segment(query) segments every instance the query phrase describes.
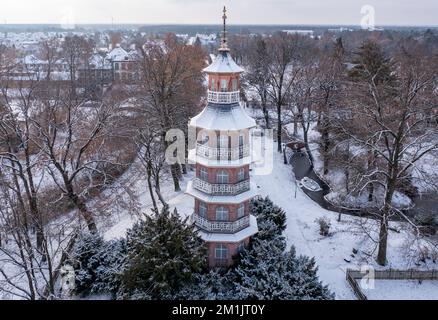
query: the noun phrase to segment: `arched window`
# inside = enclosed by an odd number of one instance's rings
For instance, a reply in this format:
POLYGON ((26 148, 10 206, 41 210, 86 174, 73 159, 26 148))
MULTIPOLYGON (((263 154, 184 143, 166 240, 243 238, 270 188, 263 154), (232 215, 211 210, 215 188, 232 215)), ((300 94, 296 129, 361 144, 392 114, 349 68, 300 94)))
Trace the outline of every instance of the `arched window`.
POLYGON ((244 203, 241 203, 238 208, 237 212, 237 216, 238 218, 242 218, 244 216, 245 212, 245 207, 244 203))
POLYGON ((237 83, 238 85, 237 80, 238 79, 233 79, 232 82, 232 89, 233 91, 237 91, 238 87, 237 89, 237 83))
POLYGON ((219 147, 222 148, 228 148, 228 144, 229 140, 228 136, 224 135, 220 135, 219 138, 219 147))
POLYGON ((227 81, 226 79, 222 79, 221 82, 221 91, 226 92, 227 90, 227 81))
POLYGON ((199 214, 200 216, 205 218, 207 215, 207 206, 204 202, 200 202, 199 205, 199 214))
POLYGON ((218 259, 225 260, 223 259, 228 259, 228 248, 226 245, 222 244, 217 244, 215 250, 215 258, 218 259))
POLYGON ((229 183, 229 175, 227 171, 225 170, 219 170, 216 177, 217 183, 221 184, 225 184, 229 183))
POLYGON ((208 172, 206 168, 202 167, 200 169, 200 179, 204 181, 208 181, 208 172))
POLYGON ((244 168, 240 168, 238 172, 238 181, 243 181, 245 178, 245 172, 244 168))
POLYGON ((229 217, 229 212, 227 208, 221 206, 216 209, 216 220, 219 221, 227 221, 229 220, 228 215, 229 217))
POLYGON ((239 138, 239 146, 243 146, 244 144, 244 137, 243 133, 240 133, 239 138))

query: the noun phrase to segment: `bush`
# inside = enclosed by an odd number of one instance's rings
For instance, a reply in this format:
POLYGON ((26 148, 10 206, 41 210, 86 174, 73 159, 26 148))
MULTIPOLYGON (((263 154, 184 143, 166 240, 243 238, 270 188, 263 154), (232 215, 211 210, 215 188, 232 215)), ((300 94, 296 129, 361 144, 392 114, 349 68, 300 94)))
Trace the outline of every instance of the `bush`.
POLYGON ((330 229, 331 225, 329 220, 327 218, 323 217, 316 219, 316 221, 319 226, 319 234, 322 236, 326 237, 330 235, 330 229))

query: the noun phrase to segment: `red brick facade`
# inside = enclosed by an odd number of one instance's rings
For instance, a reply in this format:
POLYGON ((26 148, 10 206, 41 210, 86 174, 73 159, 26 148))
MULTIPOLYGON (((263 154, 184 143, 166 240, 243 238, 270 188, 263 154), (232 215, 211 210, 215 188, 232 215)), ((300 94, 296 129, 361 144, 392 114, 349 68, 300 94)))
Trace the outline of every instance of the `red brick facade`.
MULTIPOLYGON (((216 209, 220 207, 224 207, 228 209, 229 215, 229 221, 232 222, 237 220, 241 218, 238 217, 238 212, 237 212, 240 205, 241 204, 231 204, 211 203, 205 203, 205 204, 207 208, 207 214, 206 218, 210 221, 216 221, 216 209)), ((245 216, 249 215, 249 201, 246 201, 241 203, 245 204, 244 215, 245 216)), ((201 201, 199 199, 195 199, 195 211, 198 215, 199 213, 199 205, 201 201)))
POLYGON ((209 82, 208 86, 209 90, 214 91, 227 91, 229 92, 236 91, 240 90, 240 78, 239 74, 210 74, 209 77, 209 82), (224 88, 222 84, 226 82, 226 87, 224 88))
POLYGON ((197 163, 195 167, 196 169, 196 177, 201 179, 201 169, 205 169, 207 172, 207 177, 206 181, 212 184, 220 183, 217 180, 217 175, 220 171, 224 171, 228 172, 228 184, 234 184, 249 178, 249 165, 245 165, 240 167, 207 167, 197 163), (239 180, 239 173, 242 168, 244 171, 244 179, 239 180))
POLYGON ((240 245, 244 245, 246 247, 249 243, 249 238, 245 238, 241 243, 229 243, 211 242, 207 243, 208 253, 208 264, 211 266, 226 266, 231 265, 233 261, 233 257, 237 255, 239 248, 240 245), (218 259, 215 255, 216 251, 216 247, 219 245, 223 245, 227 247, 228 249, 228 254, 227 259, 218 259))

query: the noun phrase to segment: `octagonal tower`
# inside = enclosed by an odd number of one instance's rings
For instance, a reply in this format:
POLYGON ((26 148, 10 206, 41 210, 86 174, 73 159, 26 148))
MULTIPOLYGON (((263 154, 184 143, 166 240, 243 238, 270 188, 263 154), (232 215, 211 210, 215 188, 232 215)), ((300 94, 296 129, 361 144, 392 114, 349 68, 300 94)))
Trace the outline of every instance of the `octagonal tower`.
POLYGON ((208 104, 201 113, 191 119, 189 125, 195 129, 197 137, 196 148, 189 151, 189 159, 196 164, 196 176, 188 185, 186 192, 195 198, 195 202, 192 220, 199 230, 200 236, 208 245, 208 263, 210 267, 230 266, 233 262, 232 257, 237 254, 238 250, 248 244, 250 237, 258 232, 256 218, 250 215, 249 208, 249 201, 256 195, 255 189, 250 180, 250 166, 251 162, 250 143, 250 129, 256 125, 254 120, 245 113, 240 102, 240 75, 244 70, 236 64, 231 55, 227 45, 226 16, 225 7, 223 18, 224 24, 220 48, 217 56, 211 65, 204 69, 208 77, 208 104))

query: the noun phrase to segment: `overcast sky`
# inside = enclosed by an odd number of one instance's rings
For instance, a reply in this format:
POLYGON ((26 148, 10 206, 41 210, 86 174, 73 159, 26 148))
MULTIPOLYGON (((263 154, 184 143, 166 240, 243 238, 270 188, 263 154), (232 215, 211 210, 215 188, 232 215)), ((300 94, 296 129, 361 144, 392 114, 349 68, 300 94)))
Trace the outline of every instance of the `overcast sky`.
POLYGON ((220 24, 222 5, 227 5, 229 12, 229 23, 234 24, 352 24, 359 25, 362 19, 361 8, 365 5, 372 5, 375 9, 375 24, 380 25, 438 25, 438 0, 0 0, 0 23, 76 23, 111 23, 112 19, 116 23, 127 23, 160 24, 164 23, 181 24, 220 24))

